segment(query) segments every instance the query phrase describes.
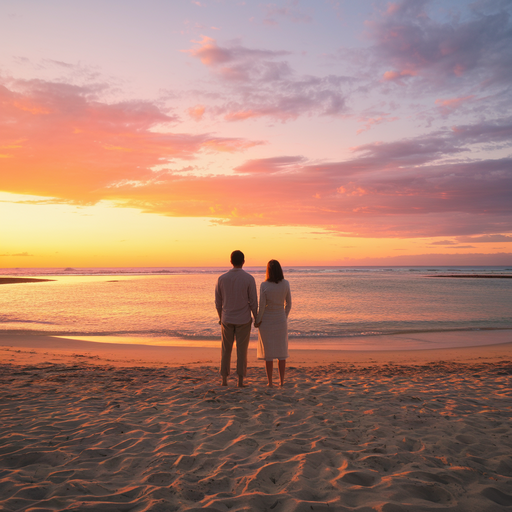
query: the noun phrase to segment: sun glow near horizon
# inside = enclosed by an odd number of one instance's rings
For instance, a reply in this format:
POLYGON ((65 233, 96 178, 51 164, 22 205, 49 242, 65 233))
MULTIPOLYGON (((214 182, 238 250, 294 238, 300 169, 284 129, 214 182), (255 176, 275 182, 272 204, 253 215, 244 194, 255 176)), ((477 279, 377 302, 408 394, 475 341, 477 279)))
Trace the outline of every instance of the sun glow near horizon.
POLYGON ((174 217, 151 214, 142 214, 137 209, 117 207, 106 202, 91 206, 46 203, 44 198, 0 193, 0 216, 11 221, 2 228, 2 249, 0 267, 118 267, 227 266, 231 249, 240 248, 246 253, 247 265, 264 266, 270 257, 282 260, 288 265, 326 265, 379 264, 380 257, 384 266, 401 254, 437 254, 440 250, 429 240, 408 240, 384 238, 353 238, 341 237, 332 232, 307 230, 301 227, 270 227, 266 226, 238 227, 212 223, 210 219, 174 217))

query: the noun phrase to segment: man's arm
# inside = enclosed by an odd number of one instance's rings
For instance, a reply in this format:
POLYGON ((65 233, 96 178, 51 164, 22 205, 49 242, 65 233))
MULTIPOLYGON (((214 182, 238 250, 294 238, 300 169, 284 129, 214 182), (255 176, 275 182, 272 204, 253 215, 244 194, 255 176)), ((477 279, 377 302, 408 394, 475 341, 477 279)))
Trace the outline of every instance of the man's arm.
POLYGON ((218 281, 217 284, 215 288, 215 304, 216 308, 219 318, 219 323, 223 322, 222 321, 222 295, 219 283, 218 281))

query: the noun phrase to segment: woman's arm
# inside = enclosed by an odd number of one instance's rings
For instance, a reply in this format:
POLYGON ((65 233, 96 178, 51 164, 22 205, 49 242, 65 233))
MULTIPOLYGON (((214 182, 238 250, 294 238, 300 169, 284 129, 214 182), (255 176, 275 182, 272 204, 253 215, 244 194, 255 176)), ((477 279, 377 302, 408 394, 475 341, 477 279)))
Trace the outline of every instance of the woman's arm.
POLYGON ((287 293, 285 297, 285 311, 287 318, 288 316, 292 306, 291 292, 290 289, 289 282, 287 282, 287 293))

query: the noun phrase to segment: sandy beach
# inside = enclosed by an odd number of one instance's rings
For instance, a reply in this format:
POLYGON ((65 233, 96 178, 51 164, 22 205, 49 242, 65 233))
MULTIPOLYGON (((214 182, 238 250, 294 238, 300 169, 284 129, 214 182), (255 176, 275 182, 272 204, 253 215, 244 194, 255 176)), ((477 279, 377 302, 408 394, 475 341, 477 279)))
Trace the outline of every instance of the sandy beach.
POLYGON ((228 388, 221 388, 218 372, 219 351, 213 348, 147 347, 106 344, 39 336, 1 335, 0 509, 8 511, 79 510, 115 511, 256 510, 289 511, 331 510, 368 512, 459 511, 495 511, 512 509, 512 339, 510 331, 501 331, 498 344, 460 349, 373 352, 342 351, 295 351, 290 358, 285 387, 268 389, 262 365, 251 355, 246 388, 236 389, 233 375, 228 388))

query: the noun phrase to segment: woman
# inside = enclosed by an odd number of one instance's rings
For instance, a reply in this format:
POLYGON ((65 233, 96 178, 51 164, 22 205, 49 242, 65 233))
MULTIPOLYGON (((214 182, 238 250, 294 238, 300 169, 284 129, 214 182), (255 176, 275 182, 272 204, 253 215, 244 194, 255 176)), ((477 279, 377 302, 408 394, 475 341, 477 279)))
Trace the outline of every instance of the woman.
POLYGON ((276 260, 270 260, 267 265, 266 280, 261 283, 260 290, 259 309, 255 325, 259 329, 257 355, 258 359, 265 360, 268 386, 272 387, 273 358, 279 360, 278 366, 281 386, 283 386, 288 348, 287 317, 291 308, 291 296, 289 282, 285 280, 280 263, 276 260))

